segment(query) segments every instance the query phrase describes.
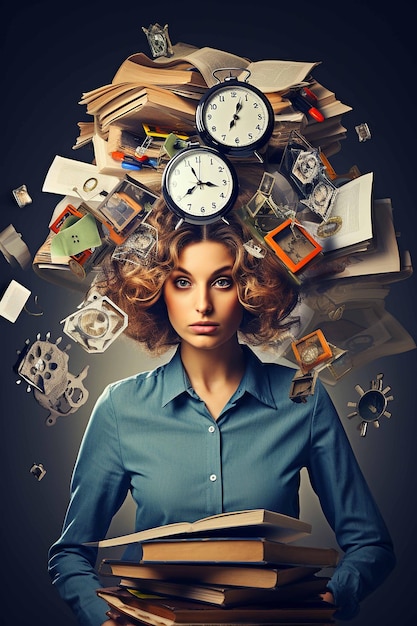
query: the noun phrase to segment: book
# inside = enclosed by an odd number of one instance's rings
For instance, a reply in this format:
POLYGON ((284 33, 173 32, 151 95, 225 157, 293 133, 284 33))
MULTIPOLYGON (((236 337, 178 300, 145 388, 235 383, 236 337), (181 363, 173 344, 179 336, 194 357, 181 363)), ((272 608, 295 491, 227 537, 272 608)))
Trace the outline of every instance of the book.
POLYGON ((272 606, 251 604, 228 608, 211 606, 196 602, 162 597, 138 597, 127 590, 117 587, 109 587, 96 589, 97 595, 108 603, 108 605, 124 614, 135 618, 147 624, 166 626, 177 624, 229 624, 234 623, 275 624, 288 620, 298 623, 302 620, 318 621, 331 620, 336 610, 334 605, 322 601, 277 605, 272 606))
POLYGON ((88 121, 77 121, 78 132, 78 136, 75 138, 75 142, 71 148, 75 150, 81 148, 90 144, 92 140, 92 138, 94 131, 94 122, 88 121))
POLYGON ((325 257, 343 256, 354 251, 365 251, 372 243, 373 236, 372 215, 372 199, 373 173, 369 172, 347 182, 338 188, 329 218, 337 219, 335 232, 324 237, 320 235, 320 225, 309 220, 301 218, 302 225, 320 244, 325 257))
POLYGON ((339 555, 335 548, 324 548, 312 546, 303 546, 268 540, 262 537, 255 538, 213 538, 204 538, 172 539, 149 540, 142 543, 142 562, 209 562, 271 564, 310 565, 323 567, 336 567, 339 555))
POLYGON ((161 192, 163 167, 143 167, 139 170, 128 170, 123 168, 120 162, 112 158, 111 153, 112 149, 109 145, 108 140, 104 139, 97 130, 93 135, 92 140, 94 150, 95 164, 99 173, 105 175, 116 176, 121 180, 127 175, 132 179, 150 190, 157 195, 161 192))
POLYGON ((99 564, 98 573, 104 576, 117 576, 138 580, 174 581, 195 584, 223 585, 269 589, 290 583, 316 572, 322 569, 309 566, 292 566, 268 567, 262 566, 198 564, 192 563, 183 564, 171 563, 160 564, 156 563, 148 564, 125 561, 120 559, 103 558, 99 564))
MULTIPOLYGON (((310 270, 306 271, 305 278, 310 280, 321 279, 347 278, 371 276, 382 282, 394 282, 403 278, 403 270, 407 262, 407 254, 402 256, 394 224, 392 204, 389 198, 375 199, 372 203, 371 219, 372 223, 372 240, 366 249, 349 251, 343 255, 339 255, 334 260, 331 254, 325 259, 310 270)), ((412 271, 411 258, 407 269, 412 271)))
POLYGON ((117 98, 105 105, 95 112, 101 130, 105 130, 111 124, 118 121, 119 125, 124 124, 129 124, 129 128, 133 127, 137 128, 138 122, 143 122, 165 126, 171 126, 172 130, 179 128, 184 129, 185 125, 190 134, 195 134, 195 122, 196 102, 179 96, 165 89, 155 86, 145 86, 137 89, 129 90, 124 96, 117 98), (128 123, 124 118, 130 118, 128 123))
POLYGON ((283 92, 293 86, 306 83, 306 78, 320 62, 305 62, 269 59, 254 61, 229 52, 210 47, 197 48, 181 42, 173 46, 173 55, 169 58, 159 58, 154 60, 143 54, 136 58, 143 64, 155 69, 160 68, 174 69, 178 67, 184 68, 189 67, 199 71, 208 87, 214 86, 218 82, 213 73, 220 68, 234 68, 241 71, 236 72, 236 76, 242 80, 246 80, 264 92, 283 92))
POLYGON ((337 98, 335 93, 313 79, 308 87, 313 92, 317 99, 317 107, 323 115, 324 120, 319 122, 306 115, 306 124, 302 131, 304 136, 313 147, 320 148, 324 155, 329 156, 338 152, 341 146, 340 142, 347 137, 347 128, 342 124, 343 116, 347 113, 352 111, 352 107, 342 102, 337 98))
POLYGON ((208 533, 212 534, 219 531, 246 535, 250 533, 269 537, 284 542, 294 541, 310 534, 312 529, 311 524, 287 515, 264 509, 250 509, 238 511, 226 512, 207 517, 191 522, 183 521, 152 528, 119 537, 101 540, 97 542, 89 542, 85 545, 94 545, 100 547, 109 547, 179 535, 195 535, 199 533, 208 533))
POLYGON ((123 129, 114 124, 109 129, 107 141, 107 150, 109 155, 113 152, 122 152, 127 155, 133 156, 137 156, 138 152, 142 149, 147 156, 155 158, 159 158, 164 149, 163 145, 165 141, 165 136, 161 137, 148 136, 143 128, 139 128, 137 132, 133 133, 123 129), (142 147, 145 140, 147 145, 142 147))
MULTIPOLYGON (((144 91, 156 90, 161 98, 155 103, 159 107, 166 106, 190 122, 189 113, 194 117, 196 104, 192 99, 199 99, 207 88, 218 83, 213 73, 222 68, 235 68, 237 77, 252 83, 267 94, 276 112, 289 105, 276 93, 305 82, 305 78, 318 63, 274 60, 265 60, 252 62, 245 58, 217 49, 206 47, 200 49, 184 44, 176 44, 174 48, 174 56, 167 60, 153 60, 143 53, 134 54, 125 59, 115 74, 111 83, 82 93, 79 103, 86 106, 87 113, 99 116, 100 126, 104 131, 113 121, 133 112, 138 113, 136 106, 144 91), (161 100, 164 94, 166 99, 161 100)), ((161 124, 162 120, 153 118, 149 122, 161 124)), ((156 98, 155 91, 151 96, 156 98)))
POLYGON ((178 64, 170 68, 158 66, 156 69, 153 65, 146 64, 149 58, 143 52, 131 55, 123 61, 113 77, 112 84, 117 84, 127 82, 164 86, 169 88, 175 86, 186 85, 207 88, 207 84, 202 74, 196 69, 186 63, 182 66, 178 64))
POLYGON ((153 594, 197 601, 224 607, 238 606, 243 604, 256 603, 269 604, 278 602, 282 603, 295 600, 298 602, 313 598, 318 599, 320 593, 325 593, 329 578, 316 576, 300 581, 270 589, 260 588, 189 584, 171 581, 156 581, 122 578, 119 582, 120 588, 135 589, 146 594, 153 594))

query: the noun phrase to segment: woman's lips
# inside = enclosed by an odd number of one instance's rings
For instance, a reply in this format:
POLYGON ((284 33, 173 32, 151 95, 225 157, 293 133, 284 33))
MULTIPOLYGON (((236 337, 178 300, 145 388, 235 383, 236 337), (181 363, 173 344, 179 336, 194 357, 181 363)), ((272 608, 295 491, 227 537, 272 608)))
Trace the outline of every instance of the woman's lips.
POLYGON ((210 334, 214 332, 218 329, 218 324, 211 322, 198 322, 190 325, 190 328, 197 334, 210 334))

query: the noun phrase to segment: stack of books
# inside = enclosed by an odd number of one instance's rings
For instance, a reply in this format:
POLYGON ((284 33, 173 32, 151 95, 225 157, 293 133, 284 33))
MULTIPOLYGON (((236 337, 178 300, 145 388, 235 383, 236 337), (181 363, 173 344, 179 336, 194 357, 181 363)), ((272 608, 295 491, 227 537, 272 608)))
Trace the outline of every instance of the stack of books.
MULTIPOLYGON (((267 159, 278 159, 292 130, 306 130, 313 146, 322 146, 324 152, 331 154, 338 151, 340 139, 344 138, 346 129, 341 124, 342 115, 352 108, 337 100, 334 93, 312 79, 311 72, 319 63, 276 60, 272 59, 252 61, 234 54, 209 47, 199 48, 186 44, 180 43, 173 46, 174 55, 170 58, 162 57, 154 60, 142 52, 131 55, 121 63, 111 82, 82 93, 80 103, 92 120, 78 123, 79 135, 72 148, 77 149, 92 142, 97 166, 100 172, 124 177, 126 173, 121 164, 112 158, 112 152, 122 150, 121 131, 132 134, 139 145, 147 138, 146 126, 160 131, 152 134, 152 145, 147 151, 148 155, 156 156, 161 155, 162 136, 172 133, 185 137, 190 141, 199 141, 196 124, 196 111, 199 101, 208 89, 229 75, 223 68, 233 68, 233 75, 257 87, 268 97, 275 115, 274 130, 267 149, 267 159), (301 85, 309 85, 317 97, 317 106, 323 110, 324 122, 316 123, 302 112, 294 108, 287 96, 290 90, 301 85)), ((142 182, 158 193, 160 189, 159 180, 149 180, 149 172, 145 167, 138 171, 130 172, 133 178, 142 182)))
POLYGON ((257 509, 222 514, 199 520, 193 524, 183 523, 164 526, 93 544, 104 547, 140 541, 142 549, 142 559, 138 562, 107 558, 102 559, 98 574, 105 579, 111 577, 112 585, 98 588, 97 593, 109 605, 109 617, 128 616, 132 624, 168 625, 177 624, 332 624, 336 606, 323 601, 320 594, 324 593, 329 579, 321 570, 336 567, 339 555, 335 548, 306 546, 295 542, 311 533, 311 526, 300 520, 263 509, 257 509))

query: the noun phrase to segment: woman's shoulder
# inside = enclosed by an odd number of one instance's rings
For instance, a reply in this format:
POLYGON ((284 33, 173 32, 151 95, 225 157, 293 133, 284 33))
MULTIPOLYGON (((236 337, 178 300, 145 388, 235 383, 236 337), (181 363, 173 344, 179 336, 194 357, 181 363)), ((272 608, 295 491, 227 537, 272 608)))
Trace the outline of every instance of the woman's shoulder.
POLYGON ((134 396, 140 402, 140 396, 149 397, 149 394, 162 393, 164 388, 172 383, 170 381, 180 379, 181 367, 181 361, 175 352, 173 355, 166 357, 164 361, 160 361, 152 368, 147 369, 109 383, 105 389, 104 394, 108 396, 123 398, 123 396, 134 396))
MULTIPOLYGON (((293 363, 282 357, 272 355, 261 350, 255 350, 251 347, 249 356, 250 369, 257 382, 258 385, 269 384, 271 391, 275 397, 279 397, 285 391, 286 395, 290 396, 290 392, 295 393, 295 383, 300 376, 301 372, 297 369, 293 363)), ((318 376, 313 377, 314 382, 311 391, 313 396, 323 399, 327 397, 328 393, 323 383, 318 376)), ((307 380, 304 385, 308 385, 307 380)))
POLYGON ((154 368, 132 374, 132 375, 116 380, 108 384, 107 389, 112 393, 118 392, 124 393, 131 389, 141 386, 146 383, 151 384, 156 381, 163 374, 167 364, 160 364, 154 368))

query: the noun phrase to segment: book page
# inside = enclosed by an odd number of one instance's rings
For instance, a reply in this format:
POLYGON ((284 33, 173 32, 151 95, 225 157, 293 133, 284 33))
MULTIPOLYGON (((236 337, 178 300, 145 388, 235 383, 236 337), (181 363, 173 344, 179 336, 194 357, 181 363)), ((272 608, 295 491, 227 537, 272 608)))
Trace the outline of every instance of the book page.
POLYGON ((189 63, 182 63, 170 68, 160 66, 155 68, 141 62, 145 55, 141 54, 137 54, 127 58, 121 65, 113 78, 113 83, 132 82, 142 82, 152 84, 166 85, 185 84, 191 83, 197 85, 206 87, 204 79, 200 73, 192 68, 189 63))
MULTIPOLYGON (((209 47, 197 48, 188 44, 178 43, 173 46, 174 55, 168 58, 163 57, 153 60, 143 54, 140 59, 142 63, 148 67, 161 68, 174 68, 184 62, 197 69, 202 75, 208 87, 212 86, 218 82, 213 76, 213 71, 220 68, 246 68, 250 61, 235 54, 209 47)), ((139 61, 139 53, 135 58, 139 61)))
POLYGON ((311 525, 298 519, 282 514, 262 509, 246 510, 222 513, 197 520, 192 523, 186 522, 175 523, 132 533, 121 537, 94 542, 90 542, 85 545, 93 545, 101 547, 106 547, 122 545, 134 542, 145 541, 149 539, 158 539, 175 535, 192 533, 195 537, 201 529, 213 531, 228 528, 231 535, 233 529, 240 529, 245 528, 244 533, 249 534, 248 527, 252 526, 256 532, 256 536, 268 534, 269 538, 278 537, 281 543, 288 543, 311 533, 311 525))
MULTIPOLYGON (((197 48, 183 43, 173 45, 174 55, 170 57, 161 57, 157 59, 152 59, 143 53, 138 53, 129 57, 120 67, 111 82, 118 82, 124 74, 124 66, 129 59, 135 63, 151 68, 158 68, 171 69, 179 68, 183 69, 185 64, 189 64, 189 68, 194 68, 201 73, 207 86, 211 87, 219 82, 217 78, 213 76, 213 71, 221 69, 249 69, 251 73, 248 82, 259 88, 262 92, 286 91, 292 86, 305 84, 305 79, 320 62, 305 62, 281 60, 263 60, 252 62, 248 59, 232 53, 214 48, 208 47, 197 48)), ((247 72, 231 72, 242 80, 246 80, 247 72)), ((219 79, 223 80, 225 75, 219 74, 219 79)))
MULTIPOLYGON (((247 68, 249 61, 237 55, 213 48, 205 47, 192 53, 188 58, 192 59, 192 63, 201 73, 208 87, 210 87, 218 83, 217 78, 213 76, 213 71, 223 68, 247 68)), ((219 74, 221 80, 222 74, 219 74)))
POLYGON ((105 194, 110 192, 119 182, 119 178, 99 173, 97 166, 56 155, 47 173, 43 184, 42 191, 88 200, 92 199, 97 200, 102 200, 105 194))
POLYGON ((326 120, 327 119, 333 117, 337 115, 342 115, 352 110, 352 107, 348 105, 343 103, 339 100, 335 100, 335 101, 323 106, 320 105, 320 110, 326 120))
POLYGON ((341 226, 339 231, 329 237, 321 238, 317 236, 317 224, 303 220, 302 224, 321 245, 324 253, 330 252, 371 239, 373 235, 372 225, 371 204, 373 173, 371 172, 350 181, 339 188, 329 218, 337 217, 341 219, 341 226))
MULTIPOLYGON (((252 73, 246 81, 264 92, 285 91, 293 86, 303 84, 306 78, 318 64, 317 62, 303 62, 275 60, 263 60, 250 63, 246 68, 252 73)), ((242 72, 239 77, 244 80, 247 74, 246 72, 242 72)))
POLYGON ((343 272, 337 274, 337 278, 378 274, 390 272, 399 272, 401 268, 401 264, 398 244, 393 221, 392 208, 390 199, 384 199, 380 200, 375 200, 373 213, 374 233, 377 248, 363 253, 359 252, 347 257, 346 267, 343 272))

